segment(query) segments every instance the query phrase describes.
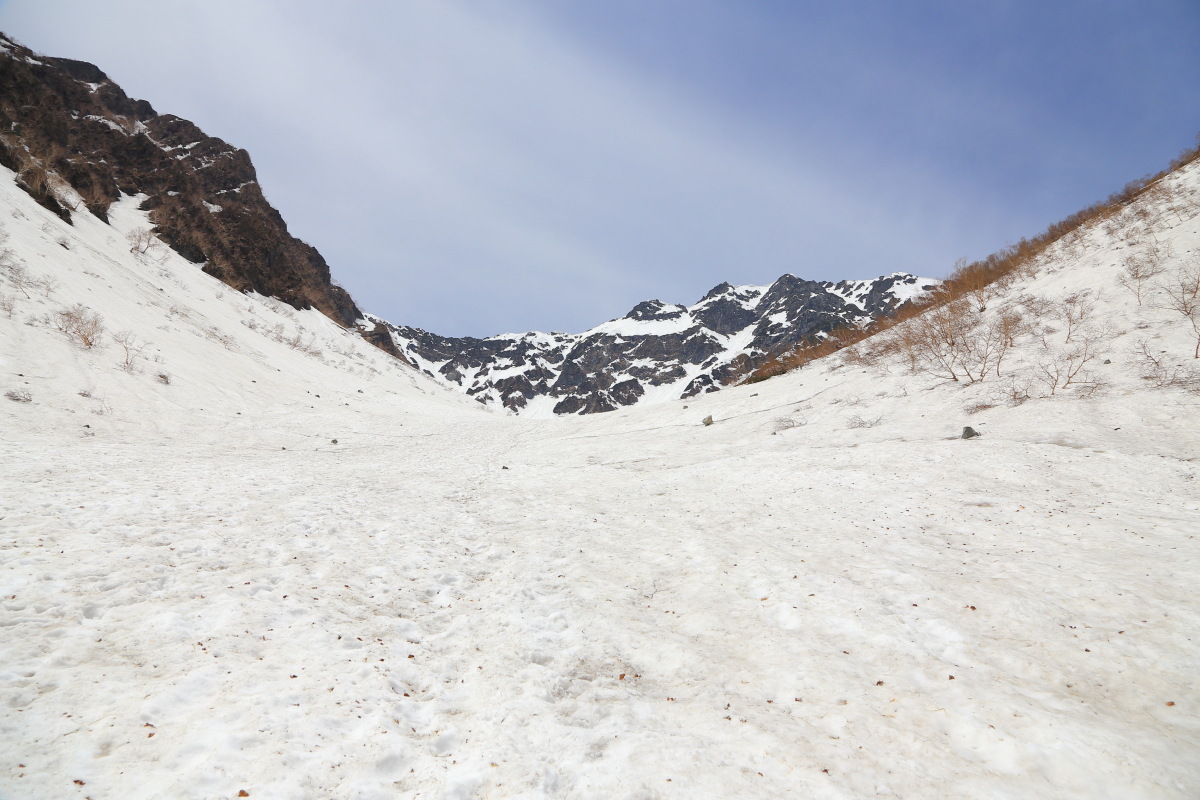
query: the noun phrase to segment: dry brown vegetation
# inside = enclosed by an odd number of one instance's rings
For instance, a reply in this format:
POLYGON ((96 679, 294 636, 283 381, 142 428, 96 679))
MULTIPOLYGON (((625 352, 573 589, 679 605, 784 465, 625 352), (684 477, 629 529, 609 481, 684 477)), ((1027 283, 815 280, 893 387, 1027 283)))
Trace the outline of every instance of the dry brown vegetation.
POLYGON ((1200 372, 1189 365, 1173 363, 1174 359, 1169 359, 1166 351, 1154 350, 1147 340, 1142 339, 1137 344, 1134 354, 1141 368, 1141 377, 1156 388, 1182 388, 1191 391, 1200 391, 1200 372))
MULTIPOLYGON (((1046 358, 1041 380, 1051 391, 1086 380, 1083 367, 1097 356, 1105 336, 1092 328, 1083 332, 1095 298, 1085 293, 1054 300, 1027 298, 1004 310, 993 322, 980 326, 975 318, 1015 279, 1033 276, 1039 257, 1055 244, 1071 255, 1080 253, 1084 225, 1099 223, 1110 233, 1139 251, 1128 258, 1122 282, 1141 303, 1150 280, 1160 275, 1169 250, 1154 239, 1153 228, 1163 214, 1182 220, 1200 214, 1200 199, 1161 180, 1171 172, 1200 158, 1200 136, 1197 146, 1182 152, 1166 170, 1132 181, 1109 197, 1049 226, 1043 233, 1009 246, 975 263, 960 259, 938 291, 862 328, 844 328, 771 358, 748 376, 747 383, 760 381, 798 368, 887 330, 889 337, 880 337, 872 346, 847 355, 852 361, 863 363, 892 352, 903 353, 911 369, 955 381, 973 383, 984 379, 990 372, 999 378, 1001 361, 1021 336, 1035 333, 1045 338, 1044 321, 1053 318, 1065 327, 1065 348, 1044 340, 1051 357, 1046 358), (1145 197, 1149 201, 1126 214, 1135 200, 1145 197)), ((1194 293, 1191 272, 1166 288, 1168 305, 1190 321, 1197 336, 1196 355, 1200 358, 1200 266, 1196 266, 1194 293)), ((1013 387, 1013 398, 1028 398, 1027 387, 1013 387)))
POLYGON ((112 335, 112 340, 122 348, 122 360, 118 366, 123 370, 132 374, 136 369, 138 360, 142 358, 143 354, 150 343, 139 341, 131 331, 120 331, 112 335))
POLYGON ((1200 359, 1200 258, 1193 256, 1190 260, 1179 265, 1173 272, 1162 288, 1164 299, 1164 307, 1183 316, 1190 325, 1196 342, 1193 358, 1200 359))
POLYGON ((99 344, 104 332, 103 322, 99 314, 78 303, 70 307, 54 312, 52 319, 54 326, 67 335, 73 341, 83 347, 89 349, 99 344))
POLYGON ((130 247, 130 252, 136 255, 148 253, 159 246, 160 242, 150 229, 142 227, 130 230, 126 235, 126 239, 130 247))
POLYGON ((1164 272, 1164 263, 1171 255, 1169 244, 1161 243, 1152 240, 1146 244, 1141 252, 1126 256, 1124 263, 1124 270, 1118 278, 1120 284, 1134 294, 1138 305, 1142 304, 1149 282, 1164 272))

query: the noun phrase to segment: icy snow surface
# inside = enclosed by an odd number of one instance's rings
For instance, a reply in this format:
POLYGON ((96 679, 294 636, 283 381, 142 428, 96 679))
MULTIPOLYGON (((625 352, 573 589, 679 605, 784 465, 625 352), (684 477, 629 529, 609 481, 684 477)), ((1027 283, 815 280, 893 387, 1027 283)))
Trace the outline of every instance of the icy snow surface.
MULTIPOLYGON (((1200 795, 1200 612, 1197 396, 1181 389, 1154 389, 1137 375, 1131 349, 1143 337, 1177 363, 1191 363, 1191 329, 1115 284, 1126 246, 1099 229, 1008 294, 1100 290, 1095 313, 1114 328, 1104 390, 1087 398, 1070 389, 1014 406, 995 399, 995 379, 968 388, 909 371, 898 357, 869 366, 840 355, 767 382, 683 401, 583 417, 524 419, 490 413, 394 361, 316 313, 231 291, 161 246, 134 257, 123 234, 147 224, 132 198, 112 209, 112 228, 81 212, 71 228, 34 204, 0 173, 0 219, 8 235, 0 296, 13 299, 11 316, 0 311, 0 389, 31 401, 0 399, 0 794, 9 798, 499 798, 1194 798, 1200 795), (52 314, 79 302, 146 347, 126 371, 124 348, 108 335, 86 350, 55 327, 52 314), (965 424, 985 433, 969 442, 955 438, 965 424)), ((1177 213, 1158 230, 1179 260, 1200 250, 1200 219, 1177 213)))

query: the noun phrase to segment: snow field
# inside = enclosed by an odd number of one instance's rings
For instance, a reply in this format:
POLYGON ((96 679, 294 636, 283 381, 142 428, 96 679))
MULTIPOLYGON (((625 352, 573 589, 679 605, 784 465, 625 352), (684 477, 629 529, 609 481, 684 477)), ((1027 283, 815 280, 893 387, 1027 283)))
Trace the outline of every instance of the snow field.
MULTIPOLYGON (((60 225, 0 178, 8 244, 34 274, 54 274, 62 285, 49 296, 18 297, 14 317, 0 320, 0 374, 33 400, 0 404, 0 798, 323 797, 1192 798, 1200 788, 1195 584, 1200 577, 1197 396, 1181 389, 1148 389, 1129 354, 1140 337, 1190 358, 1189 330, 1157 307, 1137 307, 1115 282, 1123 246, 1098 229, 1079 255, 1052 262, 1006 296, 1100 290, 1094 314, 1113 328, 1104 390, 1083 398, 1069 390, 1014 406, 999 402, 992 382, 956 387, 890 361, 865 365, 841 355, 763 383, 674 403, 581 418, 517 419, 486 412, 372 350, 318 315, 235 293, 167 252, 161 265, 129 255, 123 231, 146 224, 129 200, 113 213, 113 229, 80 214, 74 228, 60 225), (111 330, 131 329, 162 357, 123 371, 116 344, 85 351, 36 318, 79 301, 100 312, 111 330), (976 441, 953 438, 968 423, 985 433, 976 441)), ((1200 225, 1193 217, 1159 231, 1181 259, 1200 246, 1200 225)))

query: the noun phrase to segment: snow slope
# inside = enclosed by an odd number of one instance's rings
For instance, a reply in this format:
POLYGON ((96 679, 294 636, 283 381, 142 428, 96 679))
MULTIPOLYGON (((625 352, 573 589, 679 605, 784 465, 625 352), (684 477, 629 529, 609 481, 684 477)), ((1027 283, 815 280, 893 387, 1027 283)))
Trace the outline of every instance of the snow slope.
MULTIPOLYGON (((1026 294, 1055 298, 1085 288, 1100 293, 1090 317, 1110 327, 1089 395, 1071 387, 1013 405, 1000 378, 966 386, 910 371, 901 357, 847 352, 770 381, 695 398, 594 416, 528 419, 493 414, 391 360, 319 315, 233 292, 161 247, 134 257, 123 236, 146 224, 132 199, 114 209, 111 228, 81 213, 72 229, 36 206, 0 174, 0 216, 29 297, 6 274, 0 293, 15 300, 11 318, 0 313, 0 392, 30 393, 30 403, 0 399, 0 791, 2 798, 567 798, 1192 798, 1200 794, 1199 584, 1198 396, 1185 386, 1152 387, 1133 354, 1142 339, 1188 368, 1194 341, 1184 320, 1148 300, 1142 307, 1115 281, 1132 244, 1100 225, 1049 256, 1033 276, 990 300, 986 317, 1026 294), (84 350, 46 316, 78 302, 150 345, 127 373, 119 343, 84 350), (965 424, 984 432, 977 440, 955 438, 965 424)), ((1200 216, 1190 210, 1155 215, 1155 239, 1172 243, 1172 267, 1200 252, 1200 216)), ((1032 335, 1010 357, 1014 377, 1039 361, 1032 335)), ((1196 167, 1171 179, 1196 194, 1196 167)))

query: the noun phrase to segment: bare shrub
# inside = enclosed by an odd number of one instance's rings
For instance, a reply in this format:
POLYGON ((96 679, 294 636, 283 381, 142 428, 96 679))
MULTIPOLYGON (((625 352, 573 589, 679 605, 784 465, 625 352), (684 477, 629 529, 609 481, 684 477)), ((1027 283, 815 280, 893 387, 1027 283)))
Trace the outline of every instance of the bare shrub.
POLYGON ((1009 308, 1001 311, 997 318, 996 323, 998 331, 1004 340, 1006 347, 1010 348, 1016 345, 1017 339, 1032 332, 1032 325, 1017 309, 1009 308))
POLYGON ((52 324, 74 341, 85 348, 90 349, 99 343, 104 332, 104 326, 100 315, 77 303, 73 306, 55 312, 52 316, 52 324))
POLYGON ((1134 294, 1138 305, 1142 305, 1143 299, 1149 281, 1163 273, 1163 263, 1170 253, 1169 245, 1150 242, 1141 253, 1128 255, 1124 261, 1124 269, 1118 277, 1118 283, 1134 294))
POLYGON ((139 342, 131 331, 120 331, 113 334, 111 338, 122 348, 123 357, 118 366, 123 370, 131 374, 135 371, 137 362, 141 357, 149 343, 139 342))
POLYGON ((785 416, 777 418, 774 422, 774 428, 775 432, 780 432, 798 427, 801 427, 808 423, 806 419, 785 416))
POLYGON ((1017 374, 1008 376, 993 389, 993 396, 996 400, 1016 406, 1030 400, 1032 396, 1032 379, 1027 375, 1017 374))
POLYGON ((961 360, 963 345, 971 324, 966 313, 970 307, 963 301, 953 301, 931 309, 909 323, 911 336, 905 342, 910 347, 909 360, 920 370, 941 378, 958 382, 963 375, 961 360))
POLYGON ((32 298, 28 290, 31 286, 32 280, 25 266, 19 262, 10 250, 0 251, 0 268, 4 269, 5 275, 14 288, 22 292, 28 300, 32 298))
POLYGON ((130 246, 130 252, 139 255, 146 255, 157 248, 162 244, 149 228, 137 228, 129 231, 126 235, 126 240, 130 246))
POLYGON ((1078 396, 1083 397, 1090 397, 1107 389, 1110 385, 1108 381, 1101 377, 1092 373, 1085 373, 1070 384, 1078 396))
POLYGON ((0 293, 0 311, 3 311, 8 318, 12 318, 14 310, 16 299, 14 295, 0 293))
POLYGON ((1081 327, 1074 330, 1075 342, 1070 344, 1056 345, 1048 340, 1047 335, 1043 334, 1043 353, 1036 366, 1035 378, 1045 386, 1051 396, 1057 391, 1072 385, 1099 387, 1098 380, 1083 369, 1103 353, 1102 347, 1107 338, 1107 334, 1092 327, 1081 327))
POLYGON ((866 342, 866 346, 871 348, 877 359, 889 356, 899 356, 904 358, 910 371, 917 372, 919 367, 916 356, 917 352, 915 345, 914 323, 910 322, 906 324, 899 324, 879 333, 866 342))
POLYGON ((1200 392, 1200 373, 1193 367, 1187 365, 1170 363, 1165 351, 1155 353, 1150 346, 1149 342, 1143 339, 1137 343, 1134 354, 1138 361, 1142 378, 1150 383, 1155 388, 1181 388, 1195 392, 1200 392))
POLYGON ((1024 294, 1016 300, 1017 304, 1025 309, 1029 319, 1037 321, 1050 318, 1055 312, 1055 305, 1053 301, 1041 296, 1030 294, 1024 294))
POLYGON ((1091 290, 1084 290, 1063 296, 1056 309, 1056 316, 1065 326, 1066 332, 1065 343, 1069 343, 1082 324, 1090 317, 1095 305, 1091 290))
POLYGON ((18 389, 6 392, 5 396, 10 400, 15 402, 26 403, 31 402, 32 397, 29 391, 24 389, 18 389))
POLYGON ((297 329, 293 336, 287 339, 283 339, 283 343, 292 349, 307 355, 318 358, 323 358, 323 351, 315 345, 315 334, 310 334, 307 340, 304 339, 302 329, 297 329))
POLYGON ((973 404, 964 408, 964 412, 969 415, 976 415, 990 409, 995 408, 995 404, 986 402, 982 402, 973 404))
POLYGON ((1200 258, 1194 256, 1189 261, 1179 264, 1173 271, 1163 287, 1164 307, 1182 315, 1191 327, 1196 343, 1193 357, 1200 360, 1200 258))
POLYGON ((992 285, 996 277, 970 263, 967 259, 961 258, 956 261, 946 284, 957 296, 965 299, 980 313, 986 311, 989 303, 997 294, 997 288, 992 285))
POLYGON ((237 351, 237 342, 234 337, 222 331, 214 326, 204 328, 204 333, 207 338, 218 343, 227 350, 232 351, 237 351))
POLYGON ((856 414, 850 417, 847 421, 847 429, 864 429, 877 427, 882 421, 882 415, 871 419, 866 419, 856 414))
POLYGON ((33 285, 41 291, 46 298, 49 298, 61 285, 57 278, 49 275, 45 275, 33 281, 33 285))
POLYGON ((161 372, 156 375, 156 379, 161 383, 165 385, 170 385, 171 381, 169 374, 161 372))
POLYGON ((1000 377, 1002 362, 1014 343, 1017 333, 1015 327, 1007 317, 1000 315, 979 326, 967 337, 963 361, 964 370, 971 382, 983 381, 990 371, 994 371, 996 377, 1000 377))
POLYGON ((877 357, 874 351, 870 349, 862 347, 849 347, 844 350, 842 355, 843 363, 849 366, 872 366, 877 362, 877 357))
POLYGON ((888 336, 892 346, 906 357, 913 372, 922 371, 942 379, 973 384, 984 380, 991 371, 999 377, 1001 363, 1022 330, 1020 315, 1002 314, 982 323, 973 312, 978 308, 963 298, 933 308, 905 324, 892 329, 888 336))

